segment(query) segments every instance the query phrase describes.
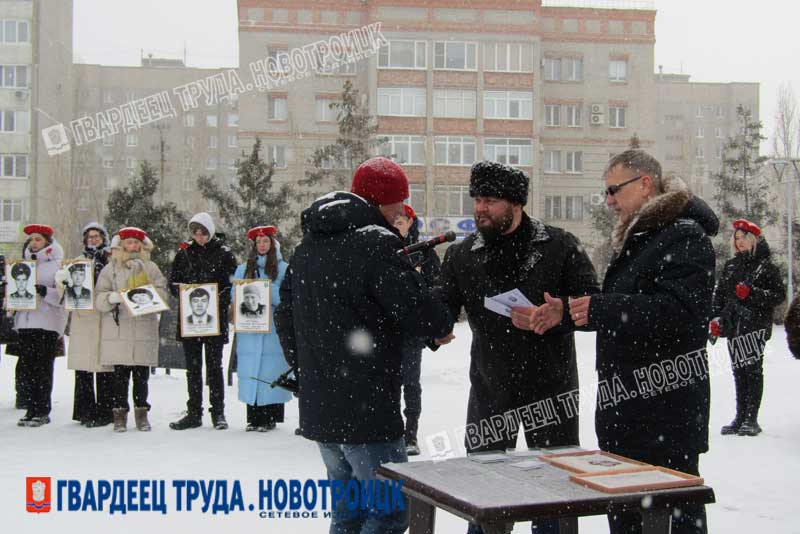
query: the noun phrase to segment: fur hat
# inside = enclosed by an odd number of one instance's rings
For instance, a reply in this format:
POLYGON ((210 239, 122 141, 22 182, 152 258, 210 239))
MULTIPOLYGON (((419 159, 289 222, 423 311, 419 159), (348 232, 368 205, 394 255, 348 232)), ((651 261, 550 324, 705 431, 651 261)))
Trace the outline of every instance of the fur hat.
POLYGON ((378 206, 401 202, 409 197, 409 189, 407 177, 400 166, 387 158, 378 156, 368 159, 357 168, 354 174, 351 188, 351 192, 362 197, 372 204, 378 206))
POLYGON ((482 161, 474 164, 471 169, 469 193, 471 197, 492 197, 504 199, 516 204, 526 205, 528 199, 529 177, 522 171, 513 167, 495 162, 482 161))

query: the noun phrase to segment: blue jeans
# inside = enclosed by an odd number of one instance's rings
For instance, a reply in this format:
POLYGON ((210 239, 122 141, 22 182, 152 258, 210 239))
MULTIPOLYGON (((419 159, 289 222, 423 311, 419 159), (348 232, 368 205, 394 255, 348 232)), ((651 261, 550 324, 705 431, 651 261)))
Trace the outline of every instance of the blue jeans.
MULTIPOLYGON (((376 469, 382 464, 391 462, 398 463, 407 462, 405 441, 401 438, 391 442, 385 442, 354 444, 317 443, 330 480, 340 480, 346 483, 349 479, 363 482, 376 479, 376 469)), ((332 514, 330 534, 400 534, 408 528, 408 503, 404 496, 405 508, 389 515, 377 509, 366 515, 349 515, 344 500, 339 501, 336 509, 332 514)))

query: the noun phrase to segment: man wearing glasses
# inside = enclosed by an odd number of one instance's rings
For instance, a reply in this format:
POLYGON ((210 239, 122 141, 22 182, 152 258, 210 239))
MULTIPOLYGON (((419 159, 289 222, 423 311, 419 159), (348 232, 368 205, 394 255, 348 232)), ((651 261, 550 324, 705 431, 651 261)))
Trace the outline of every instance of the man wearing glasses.
MULTIPOLYGON (((602 293, 570 300, 570 315, 576 326, 596 331, 598 383, 615 383, 613 399, 600 399, 594 416, 600 449, 699 476, 699 454, 708 450, 709 386, 705 348, 714 280, 715 256, 710 237, 717 233, 718 220, 706 203, 691 193, 684 182, 676 177, 663 177, 659 162, 643 150, 634 149, 615 156, 607 165, 604 173, 606 204, 619 218, 612 237, 613 256, 605 276, 602 293), (653 365, 662 372, 656 378, 653 365)), ((672 533, 707 533, 705 507, 688 505, 672 518, 672 533)), ((641 532, 641 516, 637 511, 608 515, 611 534, 641 532)))

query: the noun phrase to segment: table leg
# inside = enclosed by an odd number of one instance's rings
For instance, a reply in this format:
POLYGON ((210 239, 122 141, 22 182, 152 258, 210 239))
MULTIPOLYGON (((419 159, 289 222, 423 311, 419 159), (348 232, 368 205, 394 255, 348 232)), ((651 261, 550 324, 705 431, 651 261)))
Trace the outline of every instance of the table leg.
POLYGON ((664 510, 641 510, 642 520, 642 534, 669 534, 671 530, 671 521, 672 509, 670 508, 664 510))
POLYGON ((578 534, 578 517, 571 517, 569 518, 559 518, 559 534, 578 534))
POLYGON ((413 497, 409 496, 409 534, 433 534, 435 525, 435 514, 436 510, 434 506, 413 497))

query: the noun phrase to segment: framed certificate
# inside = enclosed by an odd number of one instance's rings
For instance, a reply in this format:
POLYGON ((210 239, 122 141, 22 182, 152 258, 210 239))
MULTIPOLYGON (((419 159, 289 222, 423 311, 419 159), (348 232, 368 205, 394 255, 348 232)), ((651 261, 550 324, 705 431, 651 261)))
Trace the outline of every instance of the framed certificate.
POLYGON ((546 455, 541 456, 540 459, 549 463, 554 466, 579 474, 586 474, 635 469, 650 465, 629 458, 598 450, 592 451, 585 451, 546 455))
POLYGON ((570 480, 581 485, 606 493, 625 493, 695 486, 704 484, 703 478, 662 467, 650 466, 637 469, 613 473, 575 474, 570 476, 570 480))
POLYGON ((133 316, 142 316, 155 313, 159 313, 168 309, 167 305, 162 299, 155 287, 150 284, 120 292, 121 299, 129 313, 133 316))
POLYGON ((180 284, 180 303, 181 337, 195 337, 216 336, 220 335, 218 283, 209 283, 205 284, 180 284))
POLYGON ((67 270, 68 276, 63 296, 64 308, 69 311, 94 310, 94 262, 87 259, 82 259, 73 261, 64 261, 61 266, 67 270))
POLYGON ((235 280, 233 284, 233 317, 234 331, 242 333, 269 333, 271 329, 271 281, 263 279, 235 280))
POLYGON ((23 311, 35 311, 37 308, 37 296, 35 287, 37 282, 37 265, 35 261, 23 260, 17 260, 11 262, 6 265, 5 306, 6 310, 23 311))

